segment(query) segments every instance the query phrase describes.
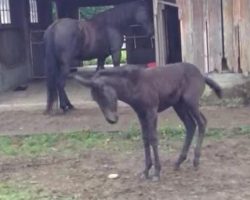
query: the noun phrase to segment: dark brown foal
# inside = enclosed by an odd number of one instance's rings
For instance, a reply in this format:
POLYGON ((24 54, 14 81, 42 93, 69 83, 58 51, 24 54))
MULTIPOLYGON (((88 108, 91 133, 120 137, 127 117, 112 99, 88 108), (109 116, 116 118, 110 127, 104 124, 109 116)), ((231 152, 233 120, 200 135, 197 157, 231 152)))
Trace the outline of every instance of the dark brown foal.
POLYGON ((160 176, 161 165, 158 153, 157 122, 157 114, 162 111, 172 106, 183 123, 186 130, 186 135, 183 147, 179 157, 175 164, 175 169, 179 169, 181 163, 185 160, 197 126, 198 126, 198 134, 197 143, 195 148, 193 164, 196 169, 199 164, 201 149, 207 122, 206 118, 201 112, 199 108, 199 100, 203 93, 206 84, 212 88, 218 97, 222 97, 222 91, 218 84, 208 77, 204 77, 194 65, 187 63, 177 63, 151 69, 143 69, 137 66, 126 66, 121 68, 109 69, 100 71, 89 80, 85 79, 78 75, 75 75, 74 78, 84 85, 91 88, 91 93, 93 98, 97 103, 102 111, 106 119, 110 123, 115 123, 118 121, 117 108, 117 101, 120 100, 125 102, 131 106, 137 114, 141 127, 145 153, 145 165, 144 176, 148 179, 150 170, 154 162, 155 171, 154 170, 153 180, 158 180, 160 176), (150 148, 152 148, 154 161, 153 163, 150 148))

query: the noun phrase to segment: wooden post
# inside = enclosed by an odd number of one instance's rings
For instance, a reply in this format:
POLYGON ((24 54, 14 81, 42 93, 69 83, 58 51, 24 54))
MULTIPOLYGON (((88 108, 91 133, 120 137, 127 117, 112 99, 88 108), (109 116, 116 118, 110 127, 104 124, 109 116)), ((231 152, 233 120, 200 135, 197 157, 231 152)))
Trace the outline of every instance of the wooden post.
POLYGON ((155 51, 156 63, 157 67, 160 63, 159 50, 159 34, 158 29, 159 31, 158 26, 158 0, 153 0, 153 13, 154 17, 153 15, 154 19, 154 29, 155 45, 155 51))
POLYGON ((166 63, 166 42, 165 29, 163 15, 162 10, 164 9, 164 5, 157 0, 153 0, 153 6, 154 22, 155 36, 155 40, 156 62, 158 66, 164 66, 166 63))
POLYGON ((249 14, 250 6, 250 1, 248 0, 241 0, 240 3, 240 12, 241 16, 240 23, 240 59, 241 67, 243 74, 243 75, 248 76, 250 69, 250 39, 249 41, 250 28, 249 24, 250 20, 250 12, 249 14))

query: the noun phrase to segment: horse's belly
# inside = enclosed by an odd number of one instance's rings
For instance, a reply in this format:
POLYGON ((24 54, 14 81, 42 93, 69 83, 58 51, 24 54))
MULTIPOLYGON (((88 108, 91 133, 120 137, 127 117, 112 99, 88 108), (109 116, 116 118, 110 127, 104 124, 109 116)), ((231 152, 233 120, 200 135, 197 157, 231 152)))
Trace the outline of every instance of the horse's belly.
POLYGON ((163 103, 165 104, 160 104, 158 108, 158 112, 161 112, 167 109, 173 105, 169 103, 163 103))
POLYGON ((170 94, 172 95, 168 95, 164 97, 162 97, 160 98, 160 102, 158 108, 158 112, 161 112, 170 107, 175 105, 178 101, 179 103, 180 98, 180 95, 176 95, 170 94))
POLYGON ((81 59, 84 60, 88 60, 98 58, 105 58, 109 56, 110 54, 108 47, 96 47, 96 45, 91 48, 90 48, 87 46, 83 47, 81 53, 81 59))
POLYGON ((109 56, 109 53, 107 52, 91 52, 86 51, 82 52, 82 54, 81 59, 84 60, 89 60, 99 58, 105 58, 109 56))

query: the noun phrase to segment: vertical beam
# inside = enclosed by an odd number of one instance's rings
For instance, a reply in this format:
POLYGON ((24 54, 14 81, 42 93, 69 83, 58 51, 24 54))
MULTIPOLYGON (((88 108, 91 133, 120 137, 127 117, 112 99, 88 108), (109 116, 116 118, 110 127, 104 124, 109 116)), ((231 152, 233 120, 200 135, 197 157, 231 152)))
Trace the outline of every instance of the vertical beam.
POLYGON ((165 43, 166 45, 165 30, 164 26, 163 15, 162 10, 164 9, 164 5, 162 4, 157 0, 153 0, 153 8, 154 22, 155 38, 156 62, 158 66, 162 66, 166 64, 166 48, 165 43))
POLYGON ((154 29, 155 45, 155 54, 157 67, 160 63, 160 59, 159 52, 160 52, 159 47, 159 35, 158 30, 159 32, 158 27, 158 0, 153 0, 153 13, 154 17, 153 15, 154 21, 154 29))
POLYGON ((242 71, 245 76, 246 76, 249 74, 250 68, 250 39, 249 41, 250 28, 249 24, 250 20, 250 11, 249 13, 250 7, 250 1, 248 0, 240 0, 241 5, 240 6, 241 19, 240 20, 240 62, 242 71))
MULTIPOLYGON (((234 54, 236 57, 236 63, 237 63, 234 67, 234 71, 237 72, 239 72, 241 70, 240 67, 240 0, 233 0, 233 33, 234 31, 233 46, 234 54)), ((232 41, 231 42, 232 44, 232 41)))
POLYGON ((222 27, 221 8, 221 0, 216 0, 210 1, 212 0, 207 0, 208 10, 208 34, 209 38, 208 41, 209 67, 211 71, 216 70, 219 72, 223 71, 222 70, 222 27))
POLYGON ((181 40, 182 56, 182 60, 185 62, 189 62, 193 63, 194 60, 193 57, 193 14, 192 16, 193 10, 192 3, 191 1, 193 0, 179 0, 177 1, 179 8, 179 15, 181 27, 181 40))
POLYGON ((26 54, 27 62, 29 66, 29 72, 28 70, 29 78, 33 77, 32 76, 32 68, 30 50, 30 13, 29 4, 29 0, 22 0, 23 4, 23 8, 21 8, 23 12, 23 24, 22 24, 24 32, 25 42, 26 50, 26 54))
POLYGON ((192 11, 193 9, 192 16, 192 32, 193 30, 192 37, 192 42, 193 42, 192 46, 193 50, 192 49, 190 53, 193 54, 193 63, 198 66, 201 72, 204 72, 205 61, 204 44, 204 15, 203 17, 204 12, 204 10, 203 12, 204 6, 203 1, 199 0, 192 0, 192 11))
POLYGON ((225 57, 227 61, 227 65, 230 71, 234 72, 238 72, 238 61, 237 61, 239 56, 238 54, 237 35, 237 24, 235 27, 234 20, 234 0, 223 0, 223 8, 224 34, 224 41, 225 53, 225 57))

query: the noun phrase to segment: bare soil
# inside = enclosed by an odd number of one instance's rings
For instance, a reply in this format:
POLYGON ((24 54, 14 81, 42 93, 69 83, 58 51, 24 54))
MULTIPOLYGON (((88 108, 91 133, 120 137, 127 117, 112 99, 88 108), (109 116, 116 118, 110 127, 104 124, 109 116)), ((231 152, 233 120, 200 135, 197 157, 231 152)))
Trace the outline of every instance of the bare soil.
MULTIPOLYGON (((43 115, 43 110, 39 109, 32 109, 12 111, 0 111, 0 135, 6 134, 11 135, 23 134, 52 133, 69 132, 83 130, 102 131, 100 132, 113 131, 126 130, 132 126, 137 126, 137 119, 135 114, 128 106, 124 105, 119 107, 119 113, 120 119, 118 123, 114 125, 111 125, 106 122, 101 112, 94 103, 93 105, 78 106, 76 109, 66 114, 60 114, 53 116, 43 115)), ((208 127, 219 128, 229 128, 238 127, 246 125, 250 125, 250 119, 249 115, 250 111, 250 107, 244 107, 230 108, 224 107, 210 106, 208 107, 201 107, 202 111, 208 119, 208 127)), ((175 126, 181 124, 181 123, 173 110, 169 109, 159 115, 159 126, 175 126)))
MULTIPOLYGON (((173 151, 170 153, 162 148, 160 152, 162 167, 161 180, 158 182, 153 182, 149 180, 142 180, 139 176, 140 172, 143 168, 143 150, 140 144, 135 150, 123 152, 116 151, 88 150, 75 157, 54 157, 48 156, 29 160, 22 159, 18 160, 14 159, 5 163, 5 169, 2 168, 0 175, 0 181, 10 180, 21 183, 31 184, 57 195, 66 196, 72 196, 80 200, 95 200, 99 199, 120 200, 163 200, 167 199, 174 200, 184 199, 211 200, 246 200, 250 199, 250 173, 249 169, 250 163, 250 137, 240 136, 241 137, 228 138, 222 141, 206 141, 203 150, 200 169, 196 171, 192 168, 192 153, 189 159, 182 165, 181 171, 173 171, 173 163, 176 158, 180 148, 180 144, 174 144, 173 151), (111 180, 106 177, 111 173, 119 173, 119 178, 111 180)), ((3 165, 3 159, 0 164, 3 165)))
MULTIPOLYGON (((73 156, 50 155, 33 159, 23 158, 6 159, 0 157, 0 181, 13 180, 11 181, 30 183, 53 193, 68 196, 73 196, 77 199, 82 200, 166 200, 166 199, 173 200, 246 200, 250 199, 250 135, 226 137, 218 140, 206 138, 203 148, 200 170, 195 171, 192 166, 193 151, 190 151, 189 159, 183 165, 180 171, 173 171, 173 164, 178 155, 182 142, 176 141, 171 144, 171 151, 165 149, 160 147, 160 156, 162 164, 162 169, 161 180, 157 183, 147 180, 140 180, 139 175, 144 165, 143 147, 140 141, 134 149, 125 151, 94 149, 89 149, 77 155, 73 156), (111 173, 119 173, 119 178, 112 180, 106 177, 111 173)), ((107 124, 99 110, 95 107, 93 108, 79 108, 65 115, 52 116, 43 116, 41 110, 31 111, 6 111, 1 113, 0 120, 0 132, 3 134, 19 134, 65 132, 84 129, 89 129, 99 131, 105 131, 126 130, 132 123, 137 122, 134 113, 127 107, 120 107, 120 122, 116 125, 112 126, 107 124)), ((209 121, 209 127, 220 128, 230 128, 250 125, 250 107, 235 108, 215 107, 203 107, 202 109, 209 121)), ((160 115, 160 124, 169 124, 174 126, 180 124, 172 109, 160 115)))

